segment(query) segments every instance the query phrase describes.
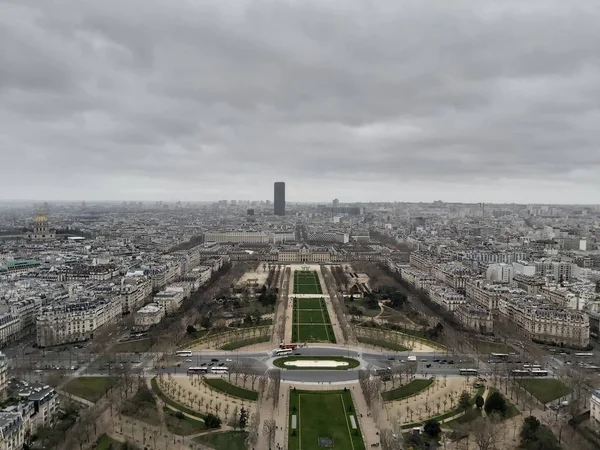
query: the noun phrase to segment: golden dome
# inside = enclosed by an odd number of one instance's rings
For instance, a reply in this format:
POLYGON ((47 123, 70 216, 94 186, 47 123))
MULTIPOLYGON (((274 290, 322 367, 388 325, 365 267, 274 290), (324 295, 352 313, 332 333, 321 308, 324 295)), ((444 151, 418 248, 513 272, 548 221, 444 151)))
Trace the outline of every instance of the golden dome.
POLYGON ((34 223, 37 224, 45 224, 47 221, 46 217, 42 214, 41 213, 34 219, 34 223))

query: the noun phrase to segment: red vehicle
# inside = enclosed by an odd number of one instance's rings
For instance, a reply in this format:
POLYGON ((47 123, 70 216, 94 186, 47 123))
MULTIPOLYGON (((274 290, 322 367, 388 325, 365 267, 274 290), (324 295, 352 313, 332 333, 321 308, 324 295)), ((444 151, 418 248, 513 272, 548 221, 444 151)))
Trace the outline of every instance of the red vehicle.
POLYGON ((289 344, 281 343, 279 347, 281 349, 287 349, 296 350, 298 346, 297 344, 289 344))

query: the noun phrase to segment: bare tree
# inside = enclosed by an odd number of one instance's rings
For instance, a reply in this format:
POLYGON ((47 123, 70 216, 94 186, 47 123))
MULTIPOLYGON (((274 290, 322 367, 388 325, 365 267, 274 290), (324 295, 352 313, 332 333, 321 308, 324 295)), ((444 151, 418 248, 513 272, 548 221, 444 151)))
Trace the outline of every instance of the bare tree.
POLYGON ((255 445, 258 437, 259 428, 260 424, 260 416, 258 412, 257 412, 250 414, 250 420, 248 429, 249 431, 249 436, 250 442, 254 443, 255 445))
POLYGON ((494 450, 504 436, 506 430, 500 417, 493 415, 491 415, 486 418, 479 418, 474 421, 471 426, 471 432, 474 440, 479 450, 494 450))
POLYGON ((263 436, 265 436, 269 445, 269 448, 271 448, 274 442, 276 428, 276 424, 275 420, 271 419, 270 419, 263 421, 263 431, 262 429, 263 436))
POLYGON ((261 375, 260 373, 259 373, 255 370, 251 370, 249 374, 250 375, 251 383, 251 389, 254 390, 255 390, 255 383, 257 380, 261 375))
POLYGON ((251 368, 250 363, 246 360, 242 360, 237 366, 236 371, 239 371, 243 381, 243 385, 245 389, 246 383, 248 378, 250 374, 251 368))

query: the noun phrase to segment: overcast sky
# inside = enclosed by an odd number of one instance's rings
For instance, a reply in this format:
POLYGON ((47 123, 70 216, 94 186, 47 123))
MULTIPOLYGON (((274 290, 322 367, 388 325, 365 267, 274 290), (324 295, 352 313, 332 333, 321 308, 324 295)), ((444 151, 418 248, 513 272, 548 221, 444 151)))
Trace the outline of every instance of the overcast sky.
POLYGON ((48 200, 203 200, 272 198, 273 181, 286 181, 288 200, 295 201, 421 201, 600 203, 600 0, 434 1, 369 0, 211 0, 0 0, 0 198, 48 200))

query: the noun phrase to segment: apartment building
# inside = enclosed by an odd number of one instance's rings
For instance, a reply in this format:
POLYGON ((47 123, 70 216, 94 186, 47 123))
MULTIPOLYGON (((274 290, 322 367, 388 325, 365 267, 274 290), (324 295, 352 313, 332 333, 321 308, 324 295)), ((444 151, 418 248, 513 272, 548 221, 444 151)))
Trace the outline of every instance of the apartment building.
POLYGON ((176 311, 181 305, 183 301, 184 297, 184 293, 183 289, 166 289, 159 292, 153 297, 153 302, 161 306, 164 310, 166 314, 170 314, 176 311))
POLYGON ((499 300, 503 295, 514 294, 521 294, 523 292, 517 288, 512 288, 503 284, 499 284, 479 279, 469 280, 466 286, 466 297, 483 308, 491 309, 492 313, 497 310, 499 300))
POLYGON ((491 311, 487 308, 471 303, 466 303, 459 306, 455 311, 455 317, 465 328, 470 329, 482 334, 489 334, 493 333, 493 319, 491 311))
POLYGON ((0 412, 0 450, 21 450, 23 447, 25 435, 25 430, 23 418, 19 412, 0 412))
POLYGON ((286 231, 276 231, 272 233, 271 234, 270 238, 270 242, 274 244, 278 244, 287 242, 291 241, 295 241, 296 237, 295 232, 294 230, 290 230, 286 231))
POLYGON ((424 272, 428 274, 431 274, 433 263, 430 258, 426 255, 418 252, 412 252, 409 257, 409 264, 413 267, 420 271, 424 272))
POLYGON ((542 287, 546 284, 542 279, 522 274, 515 274, 511 284, 527 292, 528 295, 537 295, 542 287))
POLYGON ((8 362, 5 354, 0 351, 0 398, 3 399, 6 397, 6 392, 8 380, 8 362))
POLYGON ((0 314, 0 346, 5 346, 10 343, 18 339, 20 334, 21 326, 21 322, 19 317, 9 313, 7 314, 0 314))
POLYGON ((222 232, 208 232, 204 234, 204 242, 229 243, 269 243, 270 239, 270 233, 259 231, 226 231, 222 232))
POLYGON ((122 303, 122 313, 125 314, 135 311, 144 304, 145 300, 152 294, 152 283, 149 277, 143 275, 143 272, 129 272, 121 279, 121 283, 119 291, 122 303))
POLYGON ((23 448, 20 438, 19 433, 23 434, 23 441, 32 436, 42 427, 51 427, 55 424, 55 420, 58 413, 60 402, 57 393, 51 387, 37 383, 30 383, 18 380, 13 380, 10 385, 11 397, 18 399, 18 403, 12 403, 0 410, 0 423, 5 418, 11 419, 13 428, 7 433, 14 438, 12 447, 6 446, 7 442, 0 440, 0 450, 8 448, 21 449, 23 448), (20 417, 20 422, 15 420, 16 417, 20 417))
POLYGON ((569 281, 573 276, 573 270, 574 266, 571 262, 561 261, 542 260, 535 262, 536 276, 543 277, 548 277, 553 279, 558 282, 561 281, 569 281))
POLYGON ((8 310, 11 315, 20 319, 20 327, 18 337, 19 338, 26 336, 35 332, 36 316, 42 304, 42 298, 30 298, 28 299, 21 300, 14 302, 8 303, 8 310))
POLYGON ((463 305, 466 301, 465 296, 453 290, 445 288, 439 286, 435 287, 430 285, 429 292, 431 300, 438 304, 448 311, 455 311, 459 306, 463 305))
POLYGON ((201 264, 211 268, 212 272, 216 272, 220 270, 223 266, 223 265, 230 260, 227 256, 215 256, 204 259, 201 263, 201 264))
POLYGON ((110 323, 114 323, 122 314, 122 304, 119 296, 110 298, 84 298, 77 301, 71 301, 67 303, 42 307, 37 317, 37 323, 36 338, 38 346, 44 347, 88 340, 93 337, 96 330, 110 323))
POLYGON ((574 293, 570 291, 566 288, 558 285, 545 285, 539 289, 539 294, 551 302, 560 307, 563 307, 575 309, 581 309, 578 304, 579 302, 579 297, 574 293))
POLYGON ((468 272, 462 264, 450 263, 438 264, 432 266, 431 273, 434 278, 439 282, 450 287, 456 291, 464 293, 468 279, 468 272))
POLYGON ((536 269, 535 265, 530 263, 526 261, 517 261, 512 264, 514 271, 514 275, 523 275, 527 276, 532 277, 536 275, 536 269))
POLYGON ((134 318, 134 331, 146 331, 154 325, 158 324, 162 319, 165 315, 165 310, 162 306, 157 303, 149 303, 138 310, 134 318))
POLYGON ((427 287, 436 283, 436 279, 432 276, 427 273, 421 271, 417 269, 409 268, 405 267, 401 267, 399 271, 402 279, 406 281, 413 286, 418 289, 427 289, 427 287))
POLYGON ((496 282, 505 283, 507 284, 511 282, 514 275, 514 270, 512 265, 504 263, 495 263, 489 265, 486 271, 486 279, 496 282))
POLYGON ((505 251, 483 250, 475 250, 467 253, 467 258, 482 264, 503 263, 510 264, 517 261, 526 260, 527 258, 527 253, 522 251, 505 251))
POLYGON ((594 423, 596 427, 600 427, 600 390, 595 390, 590 398, 590 419, 594 423))
POLYGON ((345 244, 349 242, 349 234, 337 231, 310 231, 307 235, 307 240, 317 242, 332 242, 345 244))
POLYGON ((584 348, 589 345, 590 331, 589 317, 584 312, 562 308, 550 303, 539 296, 534 297, 526 296, 512 296, 501 298, 498 304, 498 312, 515 324, 534 341, 577 348, 584 348))

